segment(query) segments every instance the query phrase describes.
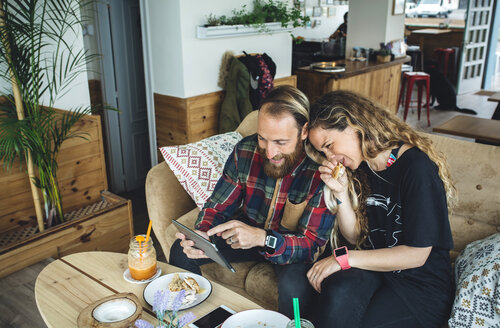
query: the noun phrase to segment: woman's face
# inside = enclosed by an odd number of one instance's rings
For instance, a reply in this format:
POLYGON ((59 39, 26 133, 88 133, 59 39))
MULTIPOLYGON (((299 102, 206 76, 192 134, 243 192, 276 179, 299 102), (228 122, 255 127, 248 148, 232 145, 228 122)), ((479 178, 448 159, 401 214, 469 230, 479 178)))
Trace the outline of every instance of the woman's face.
POLYGON ((357 169, 363 160, 359 139, 355 130, 349 126, 344 131, 340 131, 335 129, 324 129, 321 127, 317 127, 310 130, 309 135, 309 140, 314 147, 319 151, 324 153, 328 160, 333 161, 340 162, 345 166, 353 170, 357 169))

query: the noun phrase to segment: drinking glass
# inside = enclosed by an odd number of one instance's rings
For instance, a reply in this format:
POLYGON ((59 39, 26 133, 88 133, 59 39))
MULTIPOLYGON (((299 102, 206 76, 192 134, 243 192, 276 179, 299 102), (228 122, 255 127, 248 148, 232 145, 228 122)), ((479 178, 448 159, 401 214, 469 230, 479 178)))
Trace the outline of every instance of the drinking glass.
POLYGON ((146 235, 137 235, 131 239, 129 247, 128 258, 128 264, 130 272, 131 277, 136 280, 143 280, 148 279, 155 275, 157 268, 156 252, 151 238, 146 242, 146 235))

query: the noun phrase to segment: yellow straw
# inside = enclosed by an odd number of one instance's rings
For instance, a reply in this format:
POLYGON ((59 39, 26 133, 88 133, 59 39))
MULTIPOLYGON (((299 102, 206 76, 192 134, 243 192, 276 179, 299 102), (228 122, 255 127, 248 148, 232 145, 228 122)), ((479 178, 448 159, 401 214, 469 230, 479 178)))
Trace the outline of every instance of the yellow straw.
POLYGON ((152 225, 152 221, 150 219, 149 223, 146 236, 145 242, 147 243, 150 235, 152 225))

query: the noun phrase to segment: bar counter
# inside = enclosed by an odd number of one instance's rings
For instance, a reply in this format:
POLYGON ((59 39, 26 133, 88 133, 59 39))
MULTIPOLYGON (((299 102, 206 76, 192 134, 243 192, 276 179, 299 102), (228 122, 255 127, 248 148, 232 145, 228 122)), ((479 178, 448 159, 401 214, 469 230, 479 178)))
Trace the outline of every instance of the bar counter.
POLYGON ((341 72, 321 72, 313 70, 308 66, 299 68, 296 72, 298 88, 306 94, 311 102, 315 100, 320 96, 331 91, 338 90, 348 90, 356 92, 368 97, 382 106, 387 108, 396 113, 398 106, 398 99, 401 76, 401 65, 410 61, 410 57, 406 56, 389 62, 383 63, 372 61, 358 62, 360 61, 340 60, 334 62, 338 65, 345 64, 345 71, 341 72))

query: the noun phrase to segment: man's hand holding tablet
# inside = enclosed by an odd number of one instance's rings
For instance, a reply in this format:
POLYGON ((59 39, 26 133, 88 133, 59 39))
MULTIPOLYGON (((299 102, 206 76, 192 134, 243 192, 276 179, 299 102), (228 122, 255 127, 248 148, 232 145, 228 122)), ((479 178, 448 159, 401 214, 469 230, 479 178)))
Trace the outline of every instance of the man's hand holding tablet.
MULTIPOLYGON (((175 237, 181 240, 181 243, 180 243, 183 248, 184 252, 187 256, 189 258, 193 259, 208 258, 208 257, 203 250, 194 247, 195 243, 195 242, 191 240, 186 238, 184 234, 180 232, 176 232, 175 237)), ((199 230, 194 230, 194 233, 195 232, 206 239, 209 240, 207 233, 199 230)))
POLYGON ((218 249, 216 245, 212 240, 215 237, 209 237, 207 233, 198 230, 194 231, 181 223, 174 220, 173 223, 177 228, 179 232, 175 234, 177 238, 181 239, 181 246, 183 247, 183 251, 187 256, 188 258, 195 259, 202 259, 209 258, 232 271, 235 272, 234 268, 231 265, 218 249))

